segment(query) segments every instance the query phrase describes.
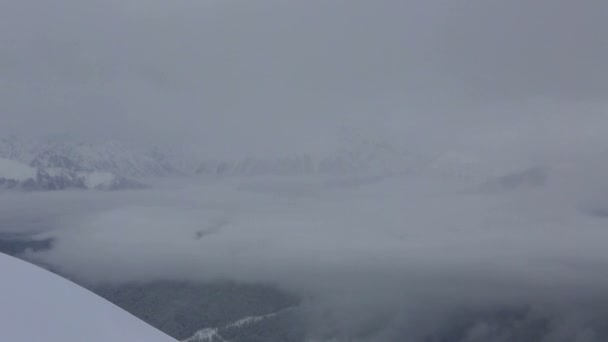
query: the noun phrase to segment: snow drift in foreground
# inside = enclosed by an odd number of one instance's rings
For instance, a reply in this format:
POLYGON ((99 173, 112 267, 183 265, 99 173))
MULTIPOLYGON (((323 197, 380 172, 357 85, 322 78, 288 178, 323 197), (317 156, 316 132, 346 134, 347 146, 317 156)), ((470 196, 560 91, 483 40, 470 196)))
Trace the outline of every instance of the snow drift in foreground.
POLYGON ((149 342, 170 342, 174 340, 94 294, 58 276, 20 260, 0 254, 0 270, 2 270, 2 280, 0 284, 0 337, 1 341, 22 342, 38 341, 43 342, 75 342, 79 341, 98 342, 144 341, 149 342))

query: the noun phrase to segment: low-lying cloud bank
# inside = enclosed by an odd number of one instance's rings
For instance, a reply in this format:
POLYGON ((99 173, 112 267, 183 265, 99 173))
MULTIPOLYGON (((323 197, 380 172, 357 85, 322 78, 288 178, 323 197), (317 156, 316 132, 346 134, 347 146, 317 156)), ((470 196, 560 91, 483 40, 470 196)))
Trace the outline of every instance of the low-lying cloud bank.
POLYGON ((608 335, 604 324, 608 318, 608 254, 605 247, 608 235, 604 210, 608 210, 608 202, 598 186, 603 167, 579 161, 567 165, 560 163, 532 170, 543 182, 526 182, 526 171, 488 180, 466 181, 431 170, 415 174, 359 183, 316 178, 266 179, 235 179, 206 183, 189 183, 135 192, 96 194, 74 192, 5 197, 1 199, 6 205, 5 220, 20 222, 31 206, 44 208, 49 230, 41 235, 55 238, 54 249, 27 254, 86 281, 113 283, 175 279, 200 282, 227 279, 243 282, 270 283, 299 294, 303 298, 302 311, 312 338, 358 339, 368 341, 405 339, 416 340, 429 335, 451 341, 603 341, 608 335))

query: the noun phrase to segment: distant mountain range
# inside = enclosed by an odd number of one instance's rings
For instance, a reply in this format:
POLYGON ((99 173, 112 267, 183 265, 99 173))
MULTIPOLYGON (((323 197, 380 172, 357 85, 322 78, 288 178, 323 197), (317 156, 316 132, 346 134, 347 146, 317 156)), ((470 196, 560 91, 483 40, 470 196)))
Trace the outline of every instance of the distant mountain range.
POLYGON ((100 144, 57 142, 25 142, 12 138, 0 138, 0 188, 9 189, 36 190, 89 189, 102 190, 114 190, 140 188, 144 186, 140 179, 147 177, 158 177, 174 175, 180 172, 169 163, 162 154, 157 151, 153 151, 149 153, 138 153, 117 142, 111 142, 100 144))
POLYGON ((53 167, 45 168, 34 167, 12 160, 0 158, 0 188, 7 189, 36 190, 53 190, 76 189, 111 190, 140 188, 144 186, 142 183, 108 172, 94 171, 75 171, 63 168, 57 168, 53 167))
POLYGON ((209 160, 180 157, 163 153, 158 148, 147 151, 137 151, 115 141, 98 144, 64 141, 50 141, 38 142, 24 141, 14 138, 0 138, 0 189, 35 190, 89 189, 100 190, 117 190, 142 188, 151 178, 192 175, 208 178, 252 177, 263 176, 298 176, 317 175, 337 177, 374 179, 417 172, 437 175, 443 178, 454 178, 479 184, 501 174, 495 170, 484 168, 481 161, 465 154, 449 154, 432 157, 422 156, 383 142, 361 139, 351 140, 340 148, 319 155, 297 154, 263 158, 253 156, 236 159, 215 159, 209 160))
POLYGON ((305 154, 280 156, 268 158, 248 157, 239 159, 205 160, 197 164, 193 158, 178 158, 164 154, 157 149, 146 152, 135 151, 118 142, 107 142, 99 144, 83 143, 67 141, 50 141, 38 142, 24 141, 14 138, 0 138, 0 188, 9 189, 40 190, 83 189, 116 190, 142 187, 145 178, 195 174, 201 176, 219 178, 231 177, 320 175, 378 177, 409 172, 422 164, 420 159, 386 144, 362 140, 321 156, 313 156, 305 154))

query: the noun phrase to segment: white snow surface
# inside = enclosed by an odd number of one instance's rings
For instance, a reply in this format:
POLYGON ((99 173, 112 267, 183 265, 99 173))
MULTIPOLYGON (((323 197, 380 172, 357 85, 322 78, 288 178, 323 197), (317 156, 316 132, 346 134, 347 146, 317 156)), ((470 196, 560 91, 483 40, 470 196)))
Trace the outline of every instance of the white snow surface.
POLYGON ((36 169, 29 166, 20 162, 3 158, 0 158, 0 178, 19 181, 25 181, 36 177, 36 169))
POLYGON ((116 177, 114 174, 107 172, 92 172, 87 174, 83 174, 85 184, 88 189, 97 189, 108 188, 116 181, 116 177))
POLYGON ((219 329, 208 328, 207 329, 203 329, 197 332, 191 337, 183 341, 184 342, 219 342, 226 341, 224 338, 219 335, 218 330, 219 329))
POLYGON ((2 277, 0 284, 0 341, 29 342, 35 341, 44 342, 120 342, 124 341, 167 342, 176 341, 147 324, 94 294, 56 275, 28 263, 0 253, 0 270, 2 277))
MULTIPOLYGON (((184 342, 217 342, 226 341, 219 333, 219 328, 206 328, 196 332, 193 336, 183 341, 184 342)), ((229 328, 241 328, 245 327, 249 325, 255 324, 264 320, 275 317, 281 314, 290 310, 290 308, 280 311, 264 315, 256 316, 249 316, 228 324, 223 327, 224 329, 229 328)))

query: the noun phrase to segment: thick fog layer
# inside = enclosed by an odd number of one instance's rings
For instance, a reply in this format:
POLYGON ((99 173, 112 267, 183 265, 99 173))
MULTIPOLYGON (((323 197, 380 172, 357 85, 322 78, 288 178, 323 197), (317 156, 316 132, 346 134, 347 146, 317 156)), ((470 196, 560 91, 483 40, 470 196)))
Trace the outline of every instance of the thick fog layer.
POLYGON ((527 330, 538 331, 549 341, 599 341, 603 339, 608 279, 603 271, 608 261, 604 242, 608 237, 605 227, 608 204, 601 181, 605 169, 577 158, 573 164, 555 164, 496 177, 489 175, 468 179, 435 167, 420 172, 381 179, 311 177, 235 179, 194 184, 190 181, 149 190, 95 194, 83 192, 13 195, 1 197, 3 221, 16 223, 7 231, 17 231, 34 208, 45 208, 38 220, 47 227, 25 227, 56 239, 52 250, 27 253, 27 257, 49 264, 66 273, 93 283, 119 283, 173 279, 193 281, 231 280, 273 284, 303 297, 311 337, 327 336, 368 340, 391 340, 404 337, 415 338, 455 327, 456 317, 473 320, 462 341, 512 340, 527 330), (493 323, 494 315, 514 315, 515 326, 493 323))
POLYGON ((369 141, 399 152, 382 158, 409 157, 397 168, 381 172, 309 173, 297 176, 224 177, 187 177, 150 180, 145 190, 108 192, 0 193, 0 233, 36 233, 54 239, 52 250, 26 252, 26 256, 93 284, 174 279, 199 282, 219 280, 274 284, 303 298, 302 311, 310 338, 371 341, 414 340, 431 335, 449 335, 456 341, 607 341, 608 306, 607 197, 608 99, 608 2, 600 0, 528 0, 226 1, 60 0, 56 1, 0 0, 0 135, 25 139, 103 142, 117 139, 131 146, 173 151, 193 166, 205 161, 308 156, 313 161, 355 149, 357 141, 369 141))
MULTIPOLYGON (((217 156, 325 150, 334 143, 335 131, 344 127, 397 127, 396 134, 410 142, 426 143, 426 139, 443 136, 452 143, 472 134, 484 134, 486 125, 533 120, 583 120, 592 105, 605 108, 608 86, 605 64, 608 49, 603 32, 607 32, 608 3, 598 0, 487 1, 483 0, 379 1, 230 1, 128 1, 96 0, 87 2, 64 0, 52 2, 2 0, 0 15, 0 71, 1 133, 34 136, 66 135, 104 140, 109 137, 140 144, 175 145, 199 156, 217 156)), ((527 132, 539 136, 544 132, 527 132)))

